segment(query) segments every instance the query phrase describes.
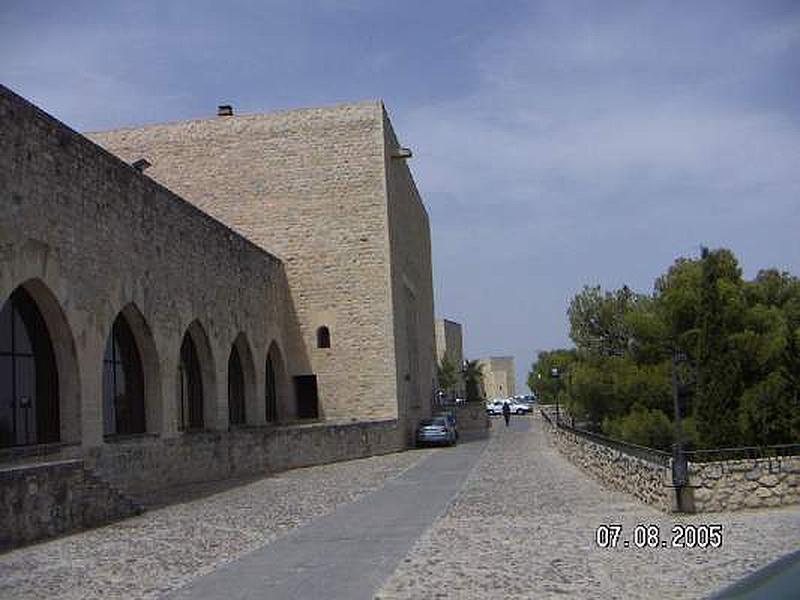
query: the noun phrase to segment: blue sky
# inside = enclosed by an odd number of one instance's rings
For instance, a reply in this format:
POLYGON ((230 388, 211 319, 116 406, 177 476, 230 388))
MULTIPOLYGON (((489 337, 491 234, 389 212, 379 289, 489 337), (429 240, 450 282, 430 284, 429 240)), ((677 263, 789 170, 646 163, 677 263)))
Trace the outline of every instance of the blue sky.
POLYGON ((216 0, 115 2, 4 0, 0 12, 0 81, 80 131, 211 116, 219 103, 232 103, 239 112, 255 112, 383 98, 402 143, 415 151, 410 164, 431 216, 437 315, 464 323, 467 356, 514 354, 520 385, 537 350, 569 344, 566 305, 584 284, 652 291, 653 280, 679 256, 698 255, 699 244, 729 247, 737 254, 748 277, 764 266, 800 273, 800 3, 770 0, 703 2, 548 2, 320 0, 316 2, 216 0))

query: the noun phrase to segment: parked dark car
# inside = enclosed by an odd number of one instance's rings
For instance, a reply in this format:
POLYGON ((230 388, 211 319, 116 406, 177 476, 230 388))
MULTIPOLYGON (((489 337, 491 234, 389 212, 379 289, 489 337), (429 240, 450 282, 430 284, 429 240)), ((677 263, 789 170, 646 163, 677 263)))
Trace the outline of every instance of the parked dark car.
POLYGON ((456 441, 455 429, 451 427, 446 417, 438 416, 421 420, 416 431, 416 439, 417 445, 437 444, 442 445, 453 445, 456 441))

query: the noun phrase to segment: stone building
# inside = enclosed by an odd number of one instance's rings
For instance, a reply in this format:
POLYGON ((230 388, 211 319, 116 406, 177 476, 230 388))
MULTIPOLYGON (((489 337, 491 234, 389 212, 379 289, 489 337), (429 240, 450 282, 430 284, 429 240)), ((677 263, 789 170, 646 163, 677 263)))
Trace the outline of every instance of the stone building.
POLYGON ((436 319, 435 326, 436 358, 437 364, 441 364, 443 359, 447 356, 448 361, 456 367, 459 371, 459 376, 454 395, 458 398, 465 398, 465 387, 463 379, 460 375, 464 359, 463 352, 463 343, 462 324, 445 319, 436 319))
POLYGON ((130 504, 110 500, 118 492, 129 497, 168 484, 273 470, 396 450, 407 445, 413 423, 429 411, 434 375, 433 302, 428 218, 383 106, 376 102, 258 116, 228 117, 94 135, 116 157, 0 85, 0 481, 0 502, 26 513, 0 516, 0 547, 89 524, 128 510, 130 504), (81 506, 63 506, 64 502, 98 503, 100 485, 105 514, 89 518, 81 506), (145 174, 141 158, 153 165, 145 174))
POLYGON ((516 395, 515 378, 514 360, 513 356, 504 356, 502 357, 492 357, 485 359, 481 359, 478 363, 482 366, 484 378, 484 395, 487 399, 502 398, 510 397, 516 395))

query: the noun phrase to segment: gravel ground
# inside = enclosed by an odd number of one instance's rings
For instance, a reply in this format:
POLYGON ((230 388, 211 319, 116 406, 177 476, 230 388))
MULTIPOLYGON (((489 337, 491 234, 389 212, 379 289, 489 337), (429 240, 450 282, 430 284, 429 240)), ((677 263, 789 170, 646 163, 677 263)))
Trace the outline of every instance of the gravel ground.
POLYGON ((115 524, 13 551, 0 556, 0 598, 17 600, 40 598, 79 599, 156 598, 221 565, 253 550, 320 516, 381 486, 388 479, 398 475, 428 455, 430 450, 401 453, 290 471, 196 500, 169 506, 115 524))
POLYGON ((492 440, 455 501, 417 543, 377 595, 386 600, 413 598, 701 598, 800 546, 800 507, 698 515, 688 517, 668 515, 634 501, 631 497, 601 488, 548 445, 539 417, 530 417, 531 429, 526 432, 520 420, 507 430, 496 420, 492 440), (721 549, 599 549, 595 543, 595 531, 601 523, 620 523, 627 538, 636 524, 659 524, 663 537, 668 537, 675 523, 722 523, 724 544, 721 549))

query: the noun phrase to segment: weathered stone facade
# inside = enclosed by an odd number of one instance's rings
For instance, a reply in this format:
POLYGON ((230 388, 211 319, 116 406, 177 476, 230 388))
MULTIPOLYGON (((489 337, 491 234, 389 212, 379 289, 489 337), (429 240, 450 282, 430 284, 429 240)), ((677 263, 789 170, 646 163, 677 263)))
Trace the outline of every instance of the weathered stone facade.
POLYGON ((500 398, 507 398, 515 395, 516 393, 514 358, 510 356, 503 357, 492 357, 485 359, 481 359, 479 363, 482 366, 484 378, 483 384, 485 397, 489 399, 500 398))
POLYGON ((146 174, 283 259, 309 370, 318 376, 321 412, 327 418, 383 419, 399 417, 410 426, 429 408, 433 383, 433 300, 428 217, 404 159, 397 157, 399 147, 381 102, 364 103, 260 115, 232 116, 91 134, 91 138, 125 160, 147 159, 152 165, 146 174), (330 348, 318 348, 317 331, 326 326, 330 333, 330 348))
MULTIPOLYGON (((36 314, 38 344, 48 346, 49 379, 40 381, 55 397, 47 439, 9 448, 7 439, 32 399, 18 390, 0 406, 0 465, 15 472, 2 481, 49 477, 53 490, 78 476, 74 468, 40 468, 77 459, 88 477, 98 477, 126 494, 172 484, 267 472, 400 450, 408 441, 416 418, 429 413, 433 381, 433 302, 428 218, 403 158, 395 158, 397 144, 381 103, 372 103, 283 114, 156 127, 150 139, 164 152, 146 153, 154 168, 147 176, 0 85, 0 308, 22 306, 36 314), (108 363, 118 370, 115 327, 123 320, 141 362, 142 429, 133 435, 108 430, 108 363), (316 376, 321 403, 318 423, 301 423, 297 394, 299 377, 316 376), (191 204, 162 185, 161 169, 172 188, 194 194, 191 204), (184 405, 189 383, 200 404, 184 405), (241 393, 240 419, 234 422, 234 395, 241 393), (321 347, 323 325, 330 347, 321 347), (194 350, 183 354, 188 339, 194 350)), ((34 539, 49 532, 91 525, 110 517, 65 520, 66 526, 44 526, 17 539, 34 539)), ((29 349, 7 349, 3 338, 2 366, 28 358, 29 349)), ((12 515, 29 509, 15 500, 12 515)))
POLYGON ((454 395, 458 398, 465 398, 465 386, 461 372, 462 365, 464 360, 463 349, 463 340, 462 325, 456 322, 445 319, 437 319, 435 323, 436 359, 439 365, 445 357, 458 369, 459 375, 454 395))

